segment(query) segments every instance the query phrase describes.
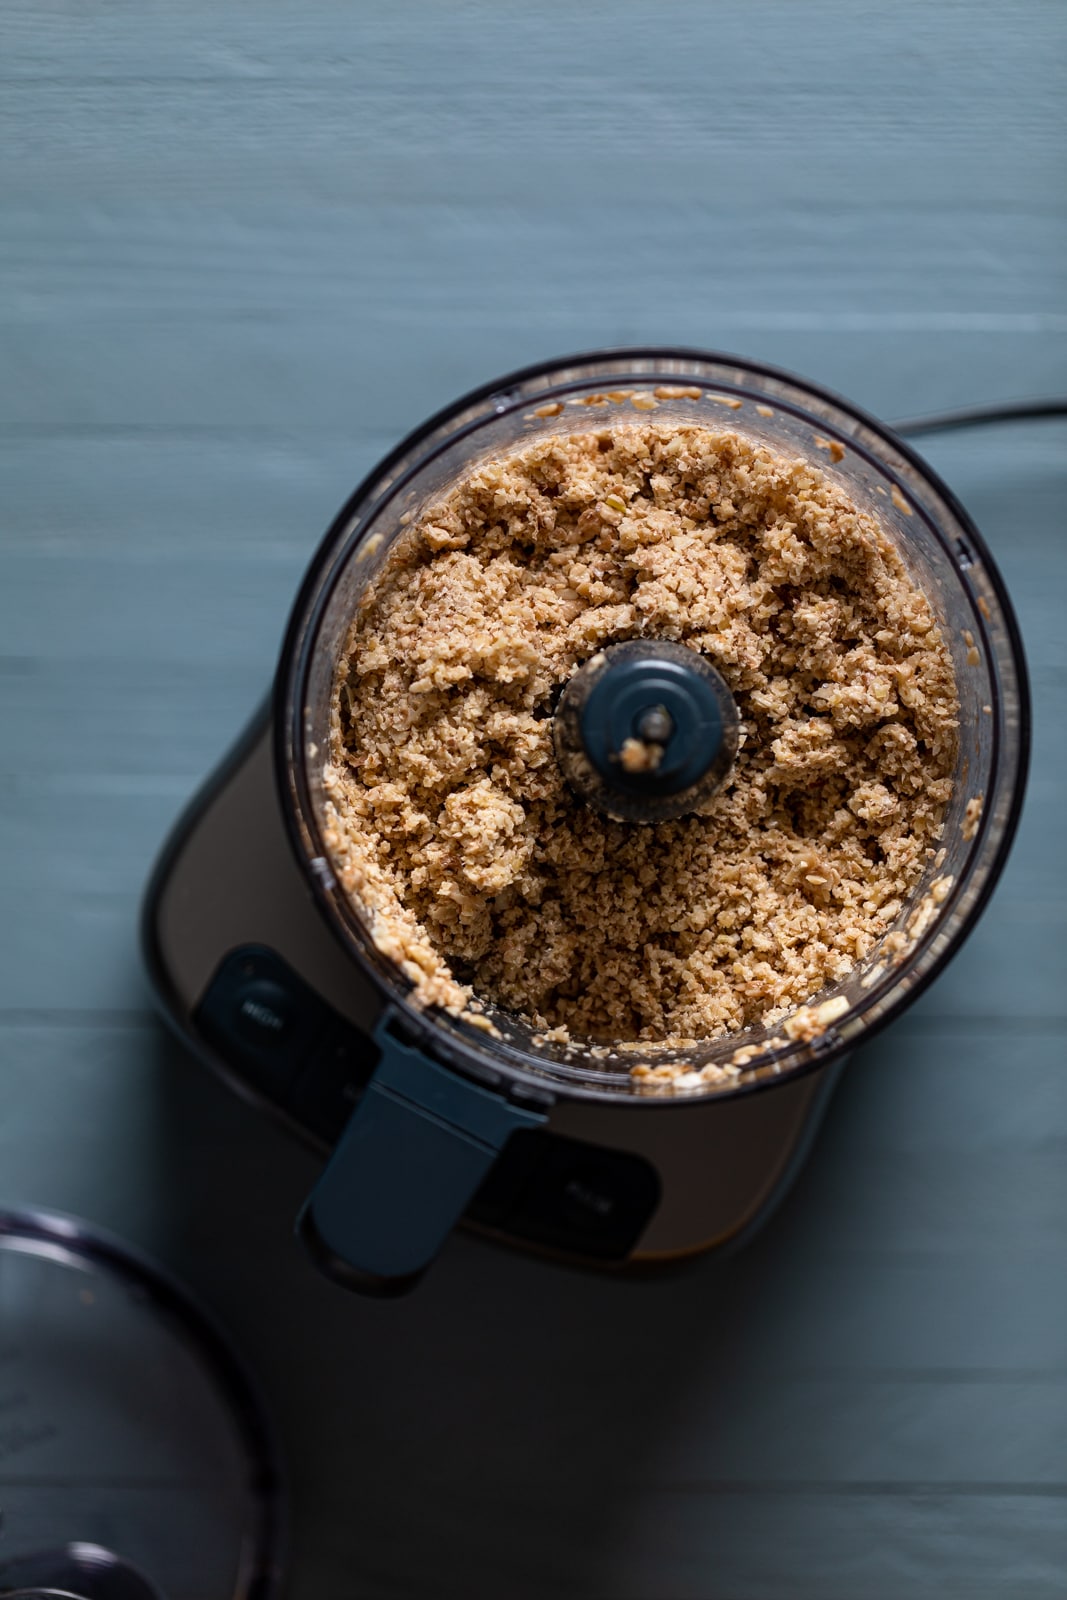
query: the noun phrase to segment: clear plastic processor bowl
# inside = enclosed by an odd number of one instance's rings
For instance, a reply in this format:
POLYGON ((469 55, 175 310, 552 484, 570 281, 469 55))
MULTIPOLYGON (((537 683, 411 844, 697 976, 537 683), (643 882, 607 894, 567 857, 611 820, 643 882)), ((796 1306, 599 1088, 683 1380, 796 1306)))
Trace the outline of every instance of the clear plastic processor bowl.
POLYGON ((596 353, 526 369, 463 398, 413 433, 363 482, 339 515, 313 562, 293 614, 276 688, 276 755, 279 786, 294 848, 324 915, 399 1017, 411 1042, 441 1063, 508 1096, 539 1088, 556 1096, 647 1102, 650 1088, 629 1071, 635 1063, 684 1059, 690 1086, 665 1097, 675 1105, 772 1086, 854 1046, 901 1011, 933 980, 973 927, 1002 868, 1020 810, 1028 751, 1028 701, 1023 653, 1010 601, 984 543, 962 507, 927 464, 888 428, 840 399, 789 374, 738 358, 683 350, 643 349, 596 353), (856 502, 877 517, 930 602, 951 652, 961 704, 958 767, 943 831, 944 860, 930 864, 896 925, 907 941, 896 963, 877 951, 817 1000, 837 999, 832 1024, 814 1039, 784 1039, 777 1028, 751 1029, 674 1053, 656 1045, 592 1054, 592 1044, 546 1042, 521 1018, 489 1007, 499 1038, 443 1013, 410 1004, 411 983, 375 946, 369 925, 335 880, 324 841, 323 755, 329 748, 331 691, 338 658, 358 603, 407 525, 471 466, 547 435, 652 420, 728 428, 785 453, 806 458, 839 481, 856 502), (702 1066, 729 1063, 741 1045, 752 1049, 740 1075, 692 1084, 702 1066), (633 397, 655 401, 655 409, 633 409, 633 397))

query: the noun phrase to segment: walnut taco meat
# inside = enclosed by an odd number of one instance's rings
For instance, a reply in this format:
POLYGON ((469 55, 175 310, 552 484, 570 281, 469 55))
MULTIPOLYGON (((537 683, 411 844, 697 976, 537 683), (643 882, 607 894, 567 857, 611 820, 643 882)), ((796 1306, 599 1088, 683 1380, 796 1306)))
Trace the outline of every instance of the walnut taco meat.
POLYGON ((416 1002, 478 1017, 483 1001, 512 1009, 557 1038, 684 1045, 779 1020, 846 975, 890 929, 919 880, 941 828, 956 762, 958 702, 949 654, 932 611, 881 524, 824 471, 731 431, 650 422, 552 437, 475 467, 403 534, 355 617, 336 672, 332 738, 326 766, 327 842, 343 885, 365 914, 378 944, 414 982, 416 1002), (631 637, 677 640, 706 655, 728 683, 741 715, 742 745, 730 777, 702 814, 642 827, 614 822, 581 805, 564 783, 554 754, 551 715, 561 687, 596 650, 631 637))

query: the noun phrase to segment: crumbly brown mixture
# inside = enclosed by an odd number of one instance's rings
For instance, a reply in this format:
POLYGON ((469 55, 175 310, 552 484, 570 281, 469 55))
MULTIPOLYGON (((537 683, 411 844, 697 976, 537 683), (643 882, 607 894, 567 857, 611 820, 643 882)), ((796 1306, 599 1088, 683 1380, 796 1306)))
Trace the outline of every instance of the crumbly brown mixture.
POLYGON ((337 674, 333 743, 326 772, 329 847, 344 887, 369 914, 377 943, 415 980, 417 999, 461 1012, 475 996, 522 1013, 555 1036, 690 1043, 784 1016, 847 973, 895 923, 939 833, 955 764, 958 704, 950 659, 933 615, 885 532, 828 474, 729 430, 644 421, 539 440, 471 471, 400 540, 355 620, 337 674), (554 758, 551 712, 560 687, 599 648, 634 636, 682 641, 707 656, 727 680, 740 710, 743 742, 731 777, 703 814, 643 827, 613 822, 574 800, 554 758))

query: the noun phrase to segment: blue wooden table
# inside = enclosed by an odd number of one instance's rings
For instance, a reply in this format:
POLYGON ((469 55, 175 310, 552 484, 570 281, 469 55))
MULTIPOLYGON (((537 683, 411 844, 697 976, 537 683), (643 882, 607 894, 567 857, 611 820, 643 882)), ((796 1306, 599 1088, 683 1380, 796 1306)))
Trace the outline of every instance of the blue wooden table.
POLYGON ((793 1200, 745 1255, 636 1284, 584 1277, 457 1238, 416 1297, 387 1307, 347 1297, 312 1274, 289 1234, 315 1163, 208 1078, 154 1020, 135 945, 138 893, 166 827, 265 689, 296 582, 325 525, 357 479, 403 431, 465 388, 530 359, 608 343, 675 342, 742 351, 806 373, 887 417, 1065 388, 1065 10, 1056 1, 656 0, 342 4, 335 0, 6 0, 0 37, 0 1201, 63 1207, 128 1235, 177 1268, 220 1314, 273 1398, 294 1470, 294 1600, 498 1600, 1051 1600, 1067 1591, 1067 1004, 1064 798, 1067 691, 1064 425, 1050 422, 931 439, 924 448, 985 531, 1018 605, 1034 672, 1037 747, 1028 805, 1012 862, 980 929, 945 977, 901 1023, 855 1060, 793 1200))

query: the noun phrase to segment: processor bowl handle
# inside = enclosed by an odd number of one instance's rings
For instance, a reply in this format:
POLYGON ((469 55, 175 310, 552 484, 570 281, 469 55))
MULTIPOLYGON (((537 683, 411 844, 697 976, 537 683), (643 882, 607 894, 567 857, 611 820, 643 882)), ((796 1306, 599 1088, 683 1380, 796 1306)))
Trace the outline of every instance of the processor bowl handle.
POLYGON ((542 1125, 547 1114, 509 1101, 448 1069, 397 1035, 388 1011, 373 1032, 382 1057, 298 1220, 298 1234, 312 1258, 329 1275, 362 1293, 384 1296, 402 1294, 412 1287, 435 1257, 514 1131, 542 1125))

